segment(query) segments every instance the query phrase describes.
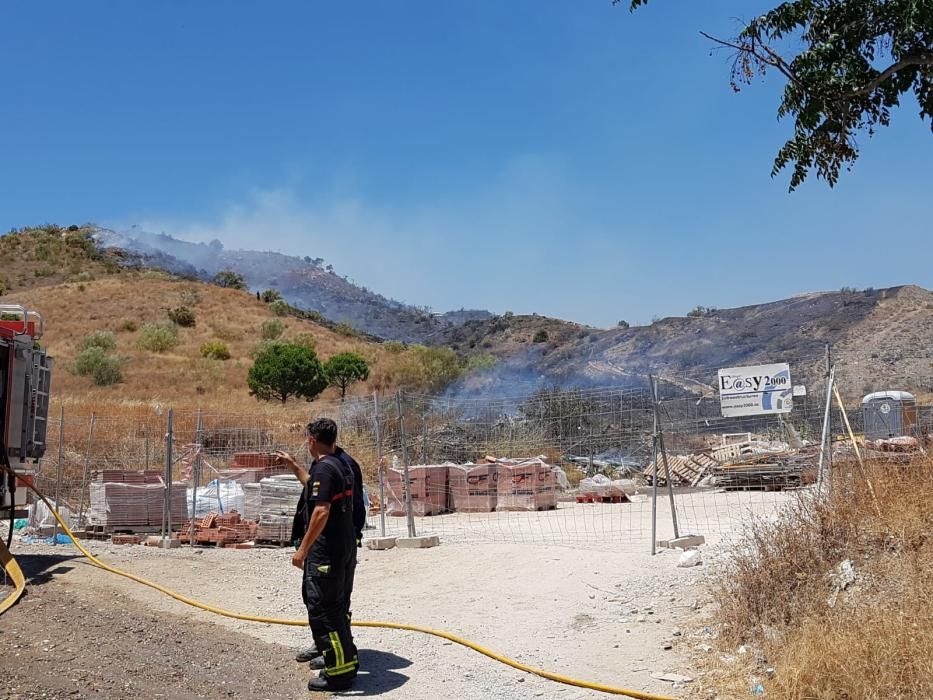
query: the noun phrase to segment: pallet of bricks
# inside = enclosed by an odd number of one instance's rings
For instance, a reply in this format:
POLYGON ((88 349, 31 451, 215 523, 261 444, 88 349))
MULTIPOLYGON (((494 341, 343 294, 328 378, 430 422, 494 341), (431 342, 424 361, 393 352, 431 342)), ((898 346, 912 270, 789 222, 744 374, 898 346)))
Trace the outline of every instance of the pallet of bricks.
POLYGON ((256 543, 284 546, 290 544, 293 520, 303 489, 301 482, 293 476, 274 476, 262 479, 259 483, 259 518, 256 539, 256 543))
MULTIPOLYGON (((87 516, 86 529, 88 533, 110 534, 116 532, 130 533, 137 532, 154 532, 162 528, 166 490, 160 473, 154 472, 109 469, 93 471, 89 487, 89 508, 87 516)), ((187 518, 186 483, 174 482, 172 487, 170 510, 171 522, 180 526, 187 518)))
MULTIPOLYGON (((224 514, 214 512, 208 513, 205 517, 195 520, 194 538, 195 544, 210 545, 221 547, 234 547, 235 545, 249 543, 256 539, 257 531, 257 522, 243 519, 237 511, 224 514)), ((186 533, 190 538, 190 521, 185 528, 186 533)))

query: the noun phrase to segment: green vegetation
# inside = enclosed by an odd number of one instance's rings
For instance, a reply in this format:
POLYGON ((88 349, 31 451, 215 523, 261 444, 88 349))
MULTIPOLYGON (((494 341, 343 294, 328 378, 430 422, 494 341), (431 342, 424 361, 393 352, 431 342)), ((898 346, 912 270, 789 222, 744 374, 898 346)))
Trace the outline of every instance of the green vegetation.
POLYGON ((345 397, 347 388, 356 382, 368 380, 369 374, 369 365, 361 355, 351 352, 336 354, 328 359, 323 365, 325 376, 329 384, 340 389, 341 393, 341 399, 345 397))
MULTIPOLYGON (((735 91, 771 70, 784 84, 777 118, 792 117, 795 123, 792 136, 779 150, 772 169, 772 177, 789 165, 792 169, 790 189, 794 190, 813 172, 833 187, 842 169, 850 169, 859 156, 858 135, 872 136, 879 127, 889 126, 893 110, 904 102, 918 102, 921 121, 933 117, 933 4, 924 0, 788 0, 744 23, 736 37, 724 40, 705 35, 717 46, 733 50, 731 84, 735 91)), ((628 0, 632 11, 650 0, 628 0)))
POLYGON ((169 310, 168 315, 169 318, 175 325, 183 327, 194 327, 196 324, 196 318, 194 312, 189 307, 181 306, 174 309, 169 310))
POLYGON ((214 360, 225 361, 231 359, 231 354, 227 345, 222 341, 207 341, 200 346, 199 351, 202 357, 214 360))
POLYGON ((116 346, 116 339, 113 333, 109 331, 102 330, 95 331, 85 336, 80 343, 80 349, 85 350, 92 348, 99 348, 105 352, 109 352, 115 350, 116 346))
POLYGON ((289 343, 269 343, 257 357, 248 374, 247 381, 251 394, 260 400, 286 402, 289 397, 303 398, 310 401, 320 394, 328 384, 323 368, 314 351, 309 348, 289 343))
POLYGON ((261 300, 265 302, 270 304, 282 300, 283 298, 280 292, 274 289, 267 289, 261 293, 261 300))
POLYGON ((163 323, 161 324, 148 324, 141 329, 137 343, 140 348, 149 351, 159 353, 165 352, 175 347, 178 342, 178 334, 175 324, 163 323))
POLYGON ((96 386, 108 386, 122 382, 122 368, 127 360, 109 354, 106 348, 96 345, 86 346, 77 356, 72 369, 73 373, 79 376, 91 376, 96 386))
POLYGON ((242 275, 232 270, 227 269, 219 272, 212 278, 212 283, 220 287, 234 289, 244 291, 249 289, 242 275))
POLYGON ((617 323, 617 327, 621 329, 629 329, 630 327, 630 323, 625 320, 621 320, 617 323))
POLYGON ((534 343, 546 343, 549 339, 549 335, 546 330, 542 329, 535 333, 533 340, 534 343))
POLYGON ((281 337, 287 327, 285 323, 277 318, 273 318, 263 322, 260 329, 260 335, 263 340, 275 340, 281 337))
POLYGON ((282 317, 288 315, 291 309, 290 305, 282 300, 275 300, 269 304, 269 309, 275 316, 282 317))

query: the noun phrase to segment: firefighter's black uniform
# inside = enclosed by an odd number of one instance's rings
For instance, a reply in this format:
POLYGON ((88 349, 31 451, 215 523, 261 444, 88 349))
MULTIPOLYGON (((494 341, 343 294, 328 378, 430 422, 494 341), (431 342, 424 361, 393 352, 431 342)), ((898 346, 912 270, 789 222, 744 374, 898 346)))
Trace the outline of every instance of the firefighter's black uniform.
POLYGON ((316 646, 324 658, 325 666, 322 676, 335 686, 348 685, 357 674, 359 666, 357 650, 353 642, 347 610, 347 602, 354 577, 356 562, 356 539, 353 518, 353 498, 356 487, 351 469, 333 454, 314 462, 302 497, 305 501, 303 510, 309 520, 316 503, 331 503, 330 513, 324 529, 313 545, 305 561, 303 583, 303 598, 308 610, 309 622, 316 646))
MULTIPOLYGON (((353 474, 354 480, 353 509, 353 522, 357 549, 362 546, 363 529, 366 523, 366 509, 362 491, 362 475, 360 466, 351 455, 337 445, 334 454, 342 463, 350 468, 353 474)), ((347 617, 352 620, 351 599, 355 576, 351 575, 346 582, 346 597, 347 617)))

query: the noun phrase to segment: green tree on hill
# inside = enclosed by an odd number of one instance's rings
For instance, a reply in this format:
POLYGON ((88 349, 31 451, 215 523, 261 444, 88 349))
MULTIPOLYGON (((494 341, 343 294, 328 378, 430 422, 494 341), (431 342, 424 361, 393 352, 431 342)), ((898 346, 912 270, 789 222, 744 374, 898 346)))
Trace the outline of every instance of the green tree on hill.
POLYGON ((289 343, 271 343, 258 354, 253 365, 248 372, 247 381, 251 394, 260 400, 286 402, 289 397, 303 398, 310 401, 319 395, 328 385, 324 370, 314 351, 307 347, 289 343))
POLYGON ((330 385, 339 388, 341 392, 341 398, 345 397, 347 388, 358 381, 366 381, 369 376, 369 365, 361 355, 351 352, 336 354, 323 363, 325 375, 330 385))

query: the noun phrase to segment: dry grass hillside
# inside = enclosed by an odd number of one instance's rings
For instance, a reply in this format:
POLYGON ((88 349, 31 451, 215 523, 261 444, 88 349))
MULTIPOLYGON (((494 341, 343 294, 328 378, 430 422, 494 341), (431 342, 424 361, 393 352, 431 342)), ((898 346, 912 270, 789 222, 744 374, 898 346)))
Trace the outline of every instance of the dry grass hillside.
MULTIPOLYGON (((39 287, 2 296, 3 303, 21 303, 42 313, 46 320, 45 344, 57 362, 53 385, 56 397, 61 401, 96 404, 130 401, 171 404, 181 407, 214 407, 232 411, 255 410, 257 401, 249 395, 245 377, 252 362, 250 353, 261 340, 260 329, 263 322, 275 317, 267 305, 248 293, 176 279, 160 272, 144 271, 110 275, 96 280, 39 287), (117 341, 116 354, 126 358, 123 382, 109 386, 95 386, 90 378, 74 375, 68 370, 80 350, 81 341, 89 332, 111 330, 117 341), (140 349, 136 343, 145 324, 166 323, 168 310, 182 305, 182 297, 192 303, 196 325, 192 328, 178 327, 178 346, 161 353, 140 349), (228 346, 231 357, 225 361, 202 358, 199 347, 207 341, 221 341, 228 346)), ((325 359, 336 352, 357 351, 369 360, 377 375, 387 352, 378 345, 347 337, 313 323, 295 318, 286 318, 285 341, 303 335, 312 337, 319 357, 325 359)), ((335 398, 335 390, 329 389, 321 398, 335 398)), ((362 384, 351 391, 369 391, 368 387, 362 384)))

